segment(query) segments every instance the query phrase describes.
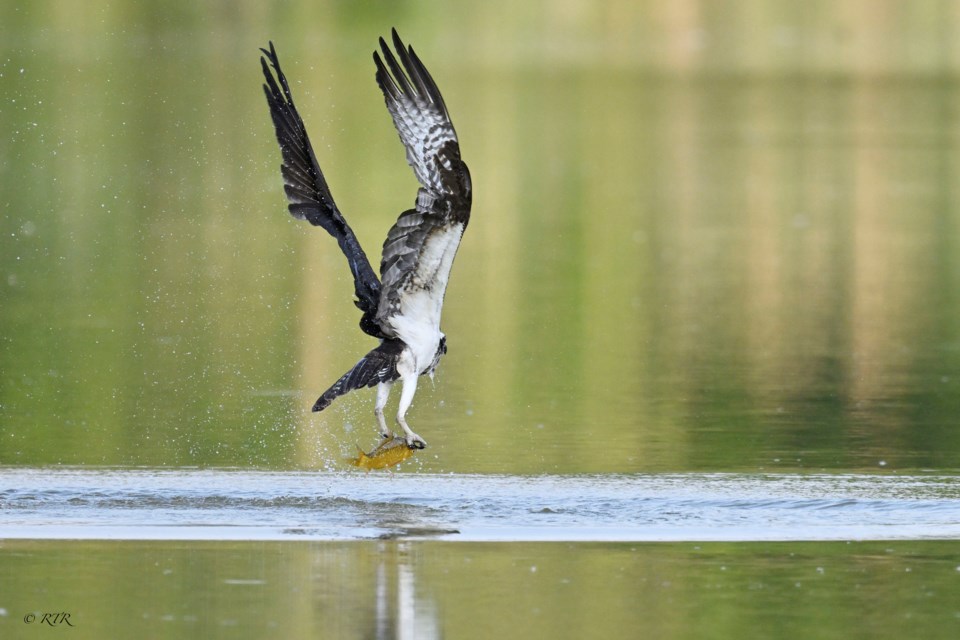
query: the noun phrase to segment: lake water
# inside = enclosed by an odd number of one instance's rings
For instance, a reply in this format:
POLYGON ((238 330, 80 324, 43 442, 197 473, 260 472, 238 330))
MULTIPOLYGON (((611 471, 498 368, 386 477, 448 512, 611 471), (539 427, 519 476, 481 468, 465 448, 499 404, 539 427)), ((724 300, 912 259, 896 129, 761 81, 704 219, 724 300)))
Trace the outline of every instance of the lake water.
POLYGON ((960 13, 954 3, 633 2, 374 6, 317 2, 157 5, 95 0, 84 3, 11 3, 0 12, 0 636, 34 637, 45 613, 69 613, 77 637, 653 637, 954 638, 960 626, 960 295, 960 75, 960 13), (474 179, 475 209, 451 278, 442 322, 450 346, 433 383, 424 380, 408 419, 430 445, 392 473, 357 473, 342 459, 375 443, 372 392, 348 395, 318 415, 308 410, 318 395, 373 345, 358 331, 348 271, 331 238, 287 216, 258 61, 258 47, 274 40, 334 195, 374 262, 386 231, 417 189, 373 78, 370 52, 394 24, 425 62, 443 91, 474 179))
POLYGON ((485 542, 506 541, 772 541, 960 539, 960 480, 953 476, 855 475, 692 474, 520 476, 410 473, 393 476, 383 474, 256 472, 234 470, 40 469, 0 469, 0 499, 6 517, 0 525, 0 538, 236 540, 297 540, 430 539, 485 542))

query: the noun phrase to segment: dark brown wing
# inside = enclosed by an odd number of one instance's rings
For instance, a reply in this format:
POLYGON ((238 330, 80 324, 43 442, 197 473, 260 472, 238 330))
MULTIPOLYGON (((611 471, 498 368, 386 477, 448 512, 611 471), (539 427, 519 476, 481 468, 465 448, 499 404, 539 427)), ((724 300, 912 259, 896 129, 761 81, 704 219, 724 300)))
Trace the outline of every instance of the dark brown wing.
POLYGON ((283 159, 281 170, 290 213, 296 218, 305 220, 324 229, 336 239, 348 262, 354 279, 356 299, 355 303, 363 312, 360 326, 367 333, 376 337, 385 336, 374 320, 379 302, 381 285, 354 233, 336 206, 316 158, 302 120, 294 104, 288 83, 281 69, 272 41, 268 50, 260 49, 267 58, 261 57, 261 64, 266 83, 263 85, 283 159), (276 76, 270 70, 271 65, 276 76))
POLYGON ((383 59, 375 51, 376 78, 385 98, 386 105, 407 152, 407 159, 420 183, 435 198, 456 196, 462 199, 469 199, 470 184, 456 179, 457 170, 462 163, 457 136, 444 101, 433 79, 412 48, 404 45, 394 29, 392 35, 399 62, 381 37, 380 42, 383 59))
MULTIPOLYGON (((381 37, 380 45, 383 58, 375 51, 376 78, 385 98, 386 105, 405 148, 407 160, 422 187, 418 192, 415 209, 405 212, 390 231, 384 244, 381 265, 382 290, 380 309, 381 322, 395 308, 400 289, 416 270, 426 242, 449 232, 451 242, 458 243, 463 230, 469 220, 472 192, 469 170, 461 158, 458 139, 444 101, 433 79, 412 48, 404 45, 394 29, 392 35, 396 57, 381 37)), ((448 273, 439 274, 445 284, 448 273)))

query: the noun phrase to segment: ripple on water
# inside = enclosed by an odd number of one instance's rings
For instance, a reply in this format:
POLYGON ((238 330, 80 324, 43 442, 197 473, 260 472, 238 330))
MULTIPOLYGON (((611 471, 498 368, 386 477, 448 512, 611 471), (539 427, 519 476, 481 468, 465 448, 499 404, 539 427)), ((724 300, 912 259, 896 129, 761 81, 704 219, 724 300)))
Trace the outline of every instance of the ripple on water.
POLYGON ((171 539, 342 539, 435 537, 468 540, 807 540, 960 538, 960 479, 948 476, 685 474, 598 476, 535 476, 315 473, 221 470, 29 469, 0 468, 0 504, 4 513, 0 536, 10 538, 171 539))

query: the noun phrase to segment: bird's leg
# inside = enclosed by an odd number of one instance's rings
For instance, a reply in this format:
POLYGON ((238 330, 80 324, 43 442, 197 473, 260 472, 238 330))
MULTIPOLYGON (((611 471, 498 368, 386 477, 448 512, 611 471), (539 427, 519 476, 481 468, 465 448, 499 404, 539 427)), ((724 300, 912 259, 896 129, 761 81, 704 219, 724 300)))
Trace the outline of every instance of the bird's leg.
POLYGON ((392 382, 380 382, 377 386, 377 394, 375 408, 375 414, 378 422, 380 435, 385 439, 392 439, 394 435, 391 429, 387 426, 384 414, 384 408, 387 402, 392 384, 392 382))
POLYGON ((411 376, 403 378, 403 387, 399 404, 397 417, 397 421, 403 430, 406 436, 407 446, 411 448, 422 449, 426 447, 426 442, 418 435, 410 429, 405 419, 406 412, 412 403, 416 390, 418 376, 415 374, 411 376))

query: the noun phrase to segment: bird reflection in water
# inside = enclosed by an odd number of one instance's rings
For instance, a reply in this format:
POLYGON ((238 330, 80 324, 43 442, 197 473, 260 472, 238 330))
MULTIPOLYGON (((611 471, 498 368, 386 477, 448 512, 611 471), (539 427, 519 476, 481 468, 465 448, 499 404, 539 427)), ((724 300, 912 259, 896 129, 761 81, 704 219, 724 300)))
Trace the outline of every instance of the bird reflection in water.
POLYGON ((380 639, 431 639, 440 637, 436 606, 432 599, 417 593, 416 570, 411 560, 410 544, 385 542, 380 545, 378 556, 380 558, 376 573, 376 621, 375 638, 380 639))

